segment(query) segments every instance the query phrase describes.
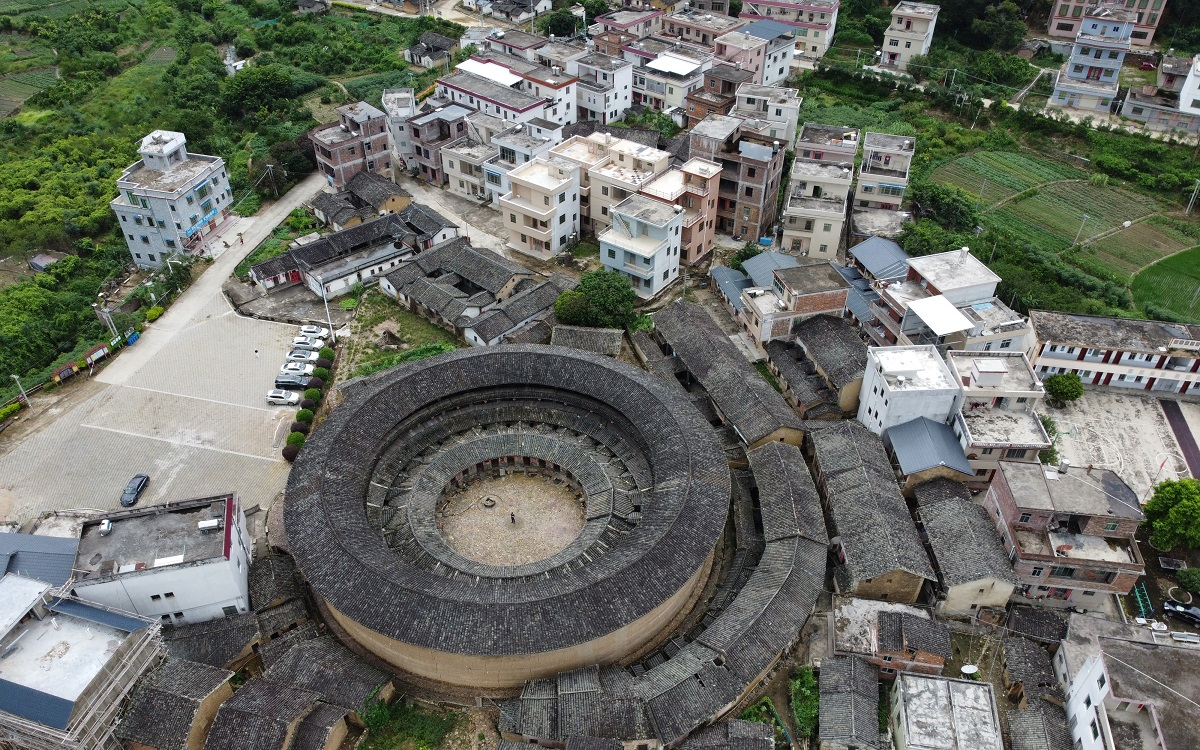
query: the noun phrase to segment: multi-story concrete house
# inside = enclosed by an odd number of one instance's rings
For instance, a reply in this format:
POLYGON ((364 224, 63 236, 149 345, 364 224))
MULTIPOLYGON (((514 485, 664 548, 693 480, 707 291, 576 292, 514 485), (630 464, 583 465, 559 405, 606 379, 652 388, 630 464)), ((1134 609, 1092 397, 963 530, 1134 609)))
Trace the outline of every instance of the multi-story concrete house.
POLYGON ((762 78, 755 83, 771 85, 781 82, 788 77, 795 54, 797 30, 794 26, 774 20, 757 20, 740 29, 749 36, 759 38, 766 41, 766 47, 763 53, 763 67, 762 78))
MULTIPOLYGON (((1057 38, 1074 39, 1079 32, 1086 14, 1101 5, 1106 4, 1106 0, 1055 0, 1047 28, 1049 36, 1057 38)), ((1117 0, 1116 5, 1134 13, 1134 27, 1131 34, 1132 45, 1143 49, 1151 46, 1159 23, 1163 16, 1167 0, 1117 0)))
POLYGON ((863 144, 863 158, 860 166, 858 183, 855 193, 855 206, 864 208, 899 209, 908 186, 911 164, 915 151, 915 140, 911 137, 867 132, 863 144))
POLYGON ((751 240, 771 234, 777 217, 777 199, 785 152, 782 142, 766 140, 753 133, 743 132, 743 119, 728 116, 711 115, 689 131, 690 155, 719 163, 723 168, 718 190, 717 209, 717 231, 745 240, 751 240))
POLYGON ((749 82, 762 84, 764 75, 764 62, 769 42, 757 35, 750 35, 744 28, 723 35, 715 40, 714 53, 716 58, 738 69, 751 72, 749 82))
POLYGON ((799 111, 802 101, 797 89, 755 84, 744 84, 738 89, 732 115, 746 118, 745 130, 763 139, 780 140, 787 145, 789 151, 796 136, 799 111))
POLYGON ((410 170, 413 157, 413 145, 407 121, 416 116, 419 110, 414 90, 409 88, 383 90, 381 100, 383 108, 387 116, 390 144, 395 168, 402 171, 410 170))
POLYGON ((848 195, 853 182, 853 172, 839 163, 796 159, 793 164, 786 202, 784 206, 782 246, 788 251, 803 256, 824 260, 834 260, 837 255, 846 217, 848 195))
POLYGON ((336 190, 343 190, 352 177, 363 170, 391 176, 391 157, 388 130, 388 118, 384 112, 364 102, 337 107, 339 120, 334 124, 317 128, 311 135, 314 145, 318 170, 325 174, 328 181, 336 190))
POLYGON ((731 10, 729 6, 728 0, 690 0, 690 7, 703 11, 714 13, 726 14, 731 10))
POLYGON ((982 503, 992 516, 1013 561, 1018 584, 1017 593, 1052 605, 1088 607, 1097 595, 1113 593, 1127 594, 1145 571, 1145 564, 1133 535, 1144 518, 1137 494, 1114 473, 1106 469, 1062 466, 1048 469, 1038 463, 1001 461, 982 503))
POLYGON ((1030 315, 1037 338, 1033 364, 1039 374, 1045 376, 1066 372, 1078 374, 1085 385, 1099 385, 1140 390, 1185 393, 1195 391, 1200 382, 1200 326, 1061 313, 1033 310, 1030 315))
POLYGON ((741 18, 736 18, 686 7, 669 13, 663 19, 663 28, 661 33, 666 36, 704 46, 713 46, 717 37, 745 26, 751 21, 741 18))
POLYGON ((589 168, 590 200, 590 213, 592 229, 598 237, 612 224, 611 211, 614 206, 640 191, 654 177, 666 171, 670 167, 671 153, 659 149, 600 133, 595 133, 588 138, 601 145, 608 159, 589 168))
POLYGON ((489 200, 484 164, 498 155, 498 147, 468 138, 462 138, 443 147, 440 152, 448 189, 452 193, 474 200, 483 201, 489 200))
POLYGON ((939 677, 906 673, 898 677, 891 697, 890 716, 896 750, 1001 750, 1005 748, 993 686, 985 681, 939 677))
POLYGON ((631 9, 614 11, 595 17, 595 22, 589 30, 593 33, 600 33, 606 31, 613 31, 633 34, 638 38, 643 38, 662 32, 664 11, 651 9, 645 10, 635 10, 631 9))
MULTIPOLYGON (((522 58, 495 52, 483 52, 473 56, 471 63, 483 63, 485 67, 490 63, 499 66, 520 79, 509 85, 510 78, 502 72, 490 68, 480 74, 491 80, 497 80, 535 98, 544 99, 544 113, 535 116, 561 124, 569 124, 576 121, 576 100, 578 79, 559 65, 549 67, 539 63, 531 63, 522 58)), ((509 108, 513 113, 503 119, 523 121, 529 118, 519 116, 515 101, 509 108)))
POLYGON ((1119 92, 1119 75, 1126 54, 1130 48, 1134 14, 1115 4, 1100 5, 1088 10, 1084 17, 1070 55, 1057 74, 1054 91, 1047 103, 1052 106, 1109 112, 1119 92))
POLYGON ((895 346, 891 347, 872 347, 868 349, 868 359, 860 395, 860 402, 857 420, 878 436, 890 428, 925 416, 936 422, 946 423, 959 409, 962 397, 960 386, 937 350, 931 346, 895 346))
POLYGON ((667 52, 681 54, 696 60, 705 60, 713 57, 713 48, 677 41, 670 41, 657 37, 647 37, 635 41, 631 41, 625 44, 620 48, 622 57, 632 63, 636 72, 655 60, 667 52))
POLYGON ((940 5, 902 0, 891 11, 891 23, 885 32, 881 58, 879 64, 885 68, 902 72, 906 70, 909 62, 913 56, 928 54, 931 46, 940 5))
POLYGON ((489 200, 494 208, 499 208, 499 198, 512 191, 508 175, 515 168, 547 153, 562 138, 562 127, 554 123, 536 119, 529 122, 516 125, 492 137, 492 144, 497 150, 497 155, 483 163, 484 183, 489 200))
POLYGON ((633 87, 633 64, 627 60, 597 52, 592 52, 567 63, 567 70, 577 77, 576 92, 576 116, 578 121, 593 120, 605 124, 623 119, 632 103, 633 87))
POLYGON ((840 316, 846 305, 848 284, 830 264, 817 264, 805 266, 790 265, 771 270, 769 285, 757 286, 759 274, 750 273, 753 284, 741 291, 737 317, 749 337, 761 349, 772 340, 789 338, 799 327, 800 321, 815 315, 840 316))
POLYGON ((694 265, 712 254, 715 231, 716 201, 714 194, 721 170, 720 164, 697 158, 688 161, 679 168, 669 170, 652 179, 640 189, 641 194, 666 203, 684 207, 680 248, 680 263, 694 265))
POLYGON ((412 142, 413 156, 408 168, 420 178, 438 186, 445 184, 446 180, 440 152, 442 148, 466 136, 467 132, 467 118, 473 110, 456 104, 437 108, 433 111, 408 119, 408 127, 412 142))
POLYGON ((782 22, 796 27, 797 55, 812 59, 822 57, 831 45, 835 32, 840 3, 839 0, 750 0, 743 5, 741 18, 766 19, 782 22))
POLYGON ((500 30, 492 33, 489 38, 489 49, 526 59, 531 62, 536 61, 536 51, 550 42, 547 38, 517 30, 500 30))
POLYGON ((229 494, 119 511, 86 521, 82 528, 72 588, 75 597, 176 625, 228 617, 250 611, 248 580, 252 543, 237 495, 229 494))
POLYGON ((633 102, 658 110, 684 109, 686 95, 704 87, 704 73, 712 67, 712 56, 695 57, 678 52, 670 51, 662 54, 634 72, 633 102))
POLYGON ((678 278, 683 217, 683 207, 635 194, 628 197, 612 208, 612 226, 598 235, 601 262, 606 269, 620 273, 630 279, 635 291, 643 299, 652 298, 678 278))
POLYGON ((110 202, 135 264, 143 268, 157 268, 172 254, 187 252, 203 245, 203 237, 213 232, 228 215, 232 204, 232 195, 224 162, 222 158, 188 153, 186 146, 186 136, 179 132, 156 130, 142 140, 139 150, 141 159, 125 169, 117 180, 118 195, 110 202))
POLYGON ((445 100, 514 122, 525 122, 537 118, 544 118, 547 102, 546 97, 522 91, 523 78, 494 63, 490 79, 461 69, 438 80, 438 96, 445 100))
POLYGON ((1191 133, 1200 132, 1200 57, 1178 57, 1167 55, 1160 60, 1156 87, 1131 87, 1122 105, 1121 115, 1126 118, 1139 121, 1156 130, 1174 131, 1191 133))
POLYGON ((806 123, 800 128, 795 144, 796 158, 800 159, 840 164, 852 168, 858 152, 860 133, 856 128, 810 123, 806 123))
POLYGON ((723 63, 715 65, 704 74, 704 84, 702 89, 695 90, 685 97, 689 128, 694 127, 710 114, 728 115, 736 103, 738 89, 741 85, 752 80, 754 74, 751 70, 723 63))
MULTIPOLYGON (((577 165, 579 169, 581 226, 582 232, 596 234, 600 231, 593 222, 593 214, 599 214, 598 209, 593 212, 591 179, 590 172, 591 168, 606 163, 610 157, 606 145, 618 139, 602 134, 594 133, 588 136, 574 136, 550 148, 550 154, 567 160, 577 165)), ((606 217, 600 227, 605 227, 609 223, 606 217)), ((605 206, 611 206, 611 196, 605 196, 610 202, 605 206)))
POLYGON ((499 199, 500 209, 509 233, 508 246, 519 252, 543 259, 548 259, 563 251, 570 242, 579 236, 579 168, 574 162, 552 156, 537 158, 512 170, 508 175, 512 191, 499 199))
POLYGON ((1044 388, 1023 352, 951 351, 946 352, 946 361, 952 375, 961 388, 960 408, 949 416, 955 434, 966 455, 974 476, 968 484, 978 489, 991 480, 1001 460, 1038 463, 1039 452, 1050 448, 1051 441, 1035 409, 1044 395, 1044 388))
POLYGON ((631 33, 612 30, 605 30, 598 33, 594 31, 590 31, 590 37, 588 41, 594 43, 596 52, 615 57, 624 57, 623 46, 638 41, 639 35, 631 33))

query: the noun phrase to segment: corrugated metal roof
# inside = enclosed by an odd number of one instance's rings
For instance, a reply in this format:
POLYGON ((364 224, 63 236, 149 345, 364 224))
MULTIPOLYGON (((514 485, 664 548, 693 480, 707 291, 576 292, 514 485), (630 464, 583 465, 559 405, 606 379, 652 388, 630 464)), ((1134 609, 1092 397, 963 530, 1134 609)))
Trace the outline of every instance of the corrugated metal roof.
POLYGON ((939 466, 945 466, 969 476, 973 473, 961 446, 950 427, 925 417, 918 418, 890 428, 885 433, 885 440, 889 443, 904 474, 908 475, 939 466))
POLYGON ((769 288, 773 286, 773 274, 776 269, 793 268, 800 265, 795 257, 771 251, 765 251, 743 262, 743 267, 755 286, 769 288))
POLYGON ((742 308, 742 302, 740 296, 742 290, 751 286, 750 280, 743 274, 733 269, 723 266, 715 266, 711 269, 710 274, 722 293, 738 311, 742 308))
POLYGON ((54 586, 60 586, 70 578, 78 547, 78 539, 14 533, 10 534, 0 534, 0 561, 7 563, 0 573, 15 573, 47 582, 54 586))
POLYGON ((0 710, 13 715, 22 717, 41 724, 59 729, 66 729, 74 706, 72 701, 2 679, 0 679, 0 710))
POLYGON ((877 279, 888 279, 902 277, 907 274, 909 256, 898 244, 889 239, 881 237, 870 237, 865 241, 850 248, 848 252, 870 275, 877 279))
POLYGON ((148 621, 91 606, 83 602, 69 599, 58 599, 47 608, 53 611, 128 632, 134 632, 148 626, 148 621))

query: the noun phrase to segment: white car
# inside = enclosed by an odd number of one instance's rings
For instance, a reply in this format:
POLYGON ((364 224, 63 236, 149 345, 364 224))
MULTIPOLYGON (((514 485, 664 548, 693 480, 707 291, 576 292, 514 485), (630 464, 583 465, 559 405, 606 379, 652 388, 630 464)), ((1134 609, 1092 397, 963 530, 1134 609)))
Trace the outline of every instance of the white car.
POLYGON ((289 362, 280 367, 280 372, 301 375, 311 375, 314 371, 314 365, 298 362, 289 362))
POLYGON ((312 338, 325 339, 329 337, 330 333, 329 329, 314 325, 304 325, 299 328, 299 335, 312 338))
POLYGON ((273 405, 294 406, 300 403, 301 396, 300 392, 278 389, 267 391, 266 397, 267 403, 273 405))
POLYGON ((291 351, 286 355, 286 359, 291 362, 309 363, 314 362, 319 358, 319 354, 314 351, 301 350, 297 349, 291 351))
POLYGON ((326 346, 324 340, 310 337, 300 336, 293 338, 291 345, 292 349, 318 351, 326 346))

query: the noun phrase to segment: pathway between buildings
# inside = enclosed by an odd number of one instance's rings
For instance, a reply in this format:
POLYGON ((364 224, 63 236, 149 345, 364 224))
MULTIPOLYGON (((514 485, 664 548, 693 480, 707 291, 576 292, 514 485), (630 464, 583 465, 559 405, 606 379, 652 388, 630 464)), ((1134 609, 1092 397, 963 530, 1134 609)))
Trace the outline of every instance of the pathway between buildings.
POLYGON ((1164 399, 1158 399, 1160 404, 1182 452, 1190 473, 1192 477, 1200 477, 1200 449, 1187 423, 1180 407, 1175 401, 1164 399))

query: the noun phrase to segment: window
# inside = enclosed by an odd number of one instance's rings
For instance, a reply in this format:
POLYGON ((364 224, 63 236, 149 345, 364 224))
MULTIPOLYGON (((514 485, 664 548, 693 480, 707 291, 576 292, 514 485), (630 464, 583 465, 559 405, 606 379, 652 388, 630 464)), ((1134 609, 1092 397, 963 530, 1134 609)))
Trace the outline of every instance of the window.
POLYGON ((1100 732, 1097 721, 1096 719, 1093 719, 1090 725, 1091 731, 1094 739, 1099 739, 1100 732))
POLYGON ((1031 513, 1022 513, 1019 517, 1019 523, 1029 523, 1031 519, 1031 513))
POLYGON ((510 213, 510 222, 512 223, 516 223, 516 219, 515 214, 510 213))
POLYGON ((165 599, 166 598, 174 598, 175 596, 173 592, 168 592, 164 594, 165 599))
POLYGON ((895 39, 891 39, 893 40, 889 40, 889 46, 896 47, 900 46, 899 45, 899 40, 895 39))
POLYGON ((669 271, 664 271, 662 275, 662 280, 664 281, 668 280, 669 271))
POLYGON ((615 259, 616 255, 615 250, 610 248, 607 252, 609 258, 611 259, 615 259))
POLYGON ((527 236, 527 235, 522 233, 520 236, 521 240, 522 243, 526 243, 528 241, 527 236))
POLYGON ((1050 572, 1051 576, 1066 578, 1070 578, 1074 576, 1076 571, 1075 567, 1065 566, 1052 566, 1050 572))
POLYGON ((558 196, 558 202, 561 204, 565 202, 566 198, 566 193, 560 193, 558 196))
POLYGON ((826 232, 830 232, 832 229, 832 225, 829 223, 824 223, 823 226, 823 231, 826 232))
POLYGON ((140 239, 143 244, 149 244, 149 240, 147 235, 140 235, 140 239))
POLYGON ((237 608, 234 606, 225 606, 222 608, 224 617, 231 617, 237 615, 237 608))
POLYGON ((151 601, 160 601, 161 599, 161 595, 155 594, 157 595, 151 595, 151 598, 150 596, 151 601))
POLYGON ((607 186, 602 186, 602 187, 601 191, 602 195, 607 196, 609 195, 609 187, 607 186))
POLYGON ((1105 531, 1112 532, 1117 530, 1119 526, 1119 522, 1114 521, 1110 521, 1105 524, 1104 529, 1105 531))
POLYGON ((173 239, 165 239, 164 241, 165 245, 169 248, 176 248, 176 241, 173 239))
POLYGON ((994 451, 994 449, 990 448, 985 448, 981 450, 982 455, 991 455, 994 451))
POLYGON ((1103 689, 1106 684, 1106 678, 1104 674, 1102 674, 1098 677, 1097 682, 1098 688, 1103 689))
POLYGON ((744 191, 745 197, 753 197, 753 188, 751 187, 746 187, 744 191))
POLYGON ((565 223, 566 217, 565 213, 564 215, 560 215, 559 220, 560 225, 565 223))
POLYGON ((755 177, 756 175, 756 168, 751 167, 747 169, 747 176, 751 178, 755 177))
POLYGON ((1044 569, 1041 567, 1033 567, 1030 574, 1034 577, 1040 577, 1043 575, 1044 569))
POLYGON ((184 613, 182 612, 175 612, 174 614, 173 612, 173 617, 178 620, 180 620, 184 619, 184 613))
POLYGON ((1005 349, 1010 348, 1012 343, 1012 339, 1005 339, 1000 342, 999 349, 1005 349))
POLYGON ((1004 456, 1007 459, 1022 459, 1026 457, 1026 449, 1006 449, 1004 456))
POLYGON ((139 226, 141 226, 144 224, 143 217, 139 215, 134 215, 134 223, 139 226))
POLYGON ((906 41, 905 43, 905 47, 906 49, 910 49, 911 47, 911 43, 910 41, 906 41))
POLYGON ((548 196, 543 196, 544 201, 544 205, 550 206, 550 197, 548 196))

